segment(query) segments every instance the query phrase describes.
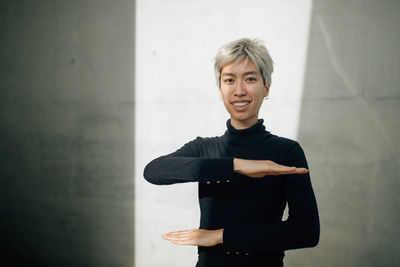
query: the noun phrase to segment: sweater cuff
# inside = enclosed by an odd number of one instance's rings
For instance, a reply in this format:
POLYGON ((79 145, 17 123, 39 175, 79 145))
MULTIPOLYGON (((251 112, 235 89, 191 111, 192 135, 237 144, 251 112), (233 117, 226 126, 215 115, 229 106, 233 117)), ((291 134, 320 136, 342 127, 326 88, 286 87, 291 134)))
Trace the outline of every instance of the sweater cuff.
POLYGON ((249 248, 248 239, 246 238, 242 238, 243 236, 243 232, 236 228, 225 228, 223 232, 223 245, 224 251, 229 253, 244 254, 249 253, 248 249, 245 248, 249 248))
POLYGON ((233 161, 233 157, 228 157, 224 158, 210 159, 207 158, 203 159, 201 169, 200 178, 200 182, 220 180, 222 179, 225 180, 233 179, 234 177, 233 161))

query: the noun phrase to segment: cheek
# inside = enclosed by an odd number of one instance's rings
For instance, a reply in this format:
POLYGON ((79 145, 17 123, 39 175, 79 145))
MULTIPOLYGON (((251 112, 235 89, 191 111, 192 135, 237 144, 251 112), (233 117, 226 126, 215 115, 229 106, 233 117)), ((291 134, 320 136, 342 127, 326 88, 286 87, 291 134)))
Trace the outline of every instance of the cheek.
POLYGON ((220 95, 224 101, 229 99, 229 91, 225 89, 221 88, 219 92, 220 94, 220 95))
POLYGON ((263 101, 264 97, 264 88, 256 87, 258 88, 254 88, 253 92, 252 96, 253 95, 254 100, 258 103, 263 101))

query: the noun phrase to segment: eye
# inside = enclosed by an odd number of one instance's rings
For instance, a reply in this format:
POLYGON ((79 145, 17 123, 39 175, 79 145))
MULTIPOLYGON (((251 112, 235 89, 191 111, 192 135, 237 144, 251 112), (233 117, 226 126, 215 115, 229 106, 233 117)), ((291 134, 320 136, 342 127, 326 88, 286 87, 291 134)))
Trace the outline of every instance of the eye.
POLYGON ((225 78, 224 83, 230 84, 233 83, 234 80, 230 78, 226 79, 225 78))
POLYGON ((254 82, 258 80, 254 77, 248 77, 247 76, 246 81, 250 82, 254 82))

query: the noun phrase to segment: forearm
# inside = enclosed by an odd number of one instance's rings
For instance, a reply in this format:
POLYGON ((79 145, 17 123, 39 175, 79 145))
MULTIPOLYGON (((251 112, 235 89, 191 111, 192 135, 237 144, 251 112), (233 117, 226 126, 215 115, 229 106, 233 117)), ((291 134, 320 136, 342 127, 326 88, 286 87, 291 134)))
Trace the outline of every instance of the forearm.
POLYGON ((270 160, 251 160, 247 159, 233 158, 233 166, 234 172, 242 174, 251 177, 256 178, 260 178, 269 175, 295 174, 304 174, 309 171, 305 168, 301 167, 287 166, 278 164, 270 160))
POLYGON ((213 183, 222 179, 231 181, 234 175, 233 168, 233 158, 214 158, 194 157, 172 156, 162 156, 152 161, 145 167, 144 174, 145 179, 151 183, 159 185, 165 185, 177 183, 192 182, 208 182, 213 183))
POLYGON ((288 250, 316 246, 319 240, 319 231, 320 231, 318 218, 313 218, 312 220, 304 221, 286 221, 269 224, 252 226, 238 227, 233 227, 225 228, 223 232, 223 245, 225 250, 230 251, 237 251, 255 253, 271 253, 288 250))

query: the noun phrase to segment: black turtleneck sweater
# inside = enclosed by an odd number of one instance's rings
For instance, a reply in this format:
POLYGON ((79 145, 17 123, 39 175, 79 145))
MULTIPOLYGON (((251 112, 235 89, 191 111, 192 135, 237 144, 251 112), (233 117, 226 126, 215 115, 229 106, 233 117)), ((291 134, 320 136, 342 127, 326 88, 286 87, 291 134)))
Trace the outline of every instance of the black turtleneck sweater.
POLYGON ((310 179, 309 173, 305 174, 269 176, 262 178, 252 178, 233 172, 233 158, 237 158, 257 160, 270 160, 283 165, 309 168, 304 153, 299 144, 295 141, 274 135, 265 130, 262 118, 257 123, 248 129, 237 130, 227 121, 227 130, 223 136, 211 138, 204 138, 198 137, 173 153, 154 159, 145 167, 144 174, 145 179, 151 183, 159 185, 187 182, 198 182, 198 193, 201 212, 200 229, 223 229, 223 243, 211 248, 199 247, 199 251, 208 250, 223 251, 227 254, 242 254, 267 253, 274 257, 283 257, 283 250, 316 246, 319 239, 319 220, 317 206, 310 179), (286 202, 289 208, 289 218, 285 221, 281 221, 286 202))

